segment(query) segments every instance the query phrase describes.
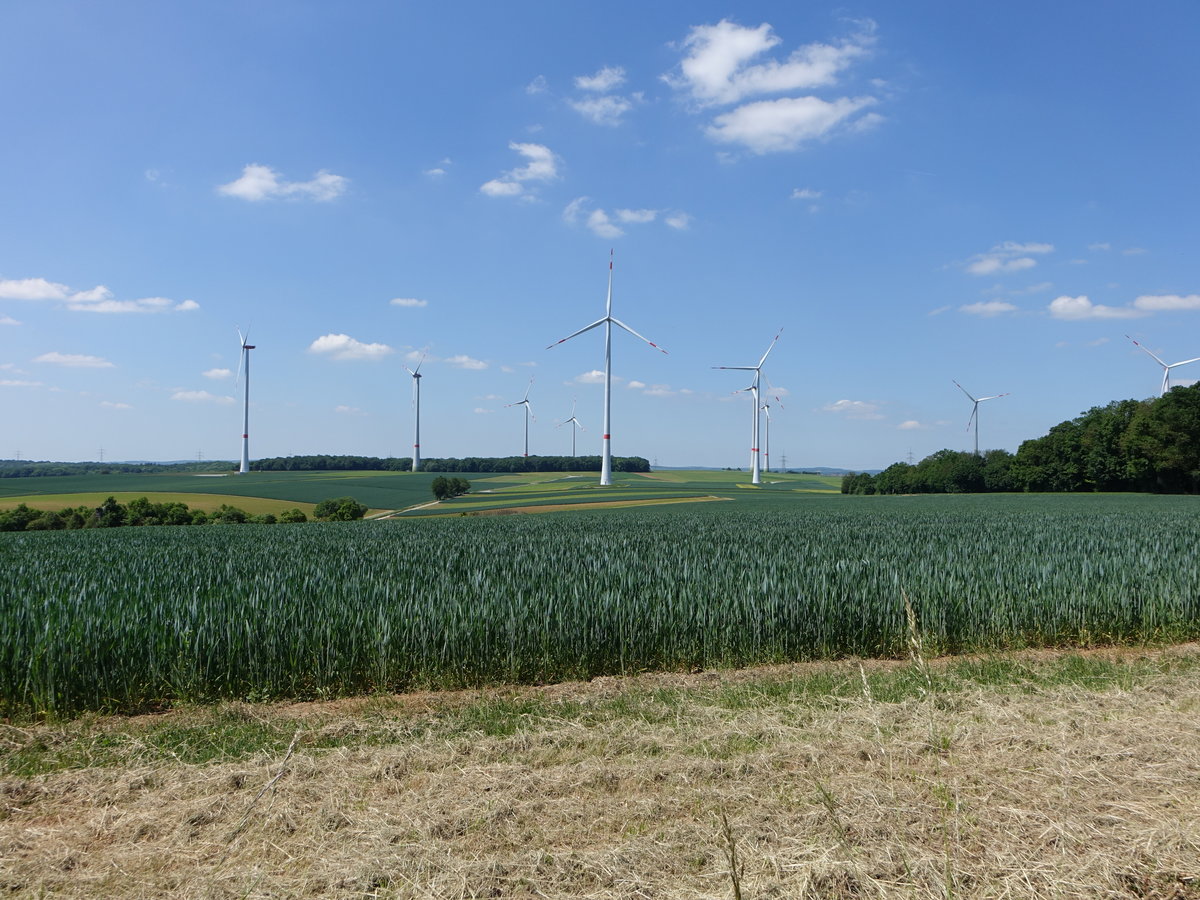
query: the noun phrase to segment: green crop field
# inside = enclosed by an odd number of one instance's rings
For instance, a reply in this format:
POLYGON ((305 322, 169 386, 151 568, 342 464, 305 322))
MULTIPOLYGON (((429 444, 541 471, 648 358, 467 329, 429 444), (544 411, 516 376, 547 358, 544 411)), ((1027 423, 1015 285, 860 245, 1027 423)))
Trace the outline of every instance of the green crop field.
POLYGON ((1200 498, 1128 495, 865 497, 831 496, 781 489, 735 491, 735 502, 562 512, 547 516, 463 517, 273 526, 150 527, 0 534, 0 712, 19 715, 99 709, 134 710, 179 700, 329 696, 416 687, 547 681, 658 669, 685 669, 852 655, 901 656, 911 636, 903 597, 909 597, 929 652, 1185 639, 1200 636, 1200 498))

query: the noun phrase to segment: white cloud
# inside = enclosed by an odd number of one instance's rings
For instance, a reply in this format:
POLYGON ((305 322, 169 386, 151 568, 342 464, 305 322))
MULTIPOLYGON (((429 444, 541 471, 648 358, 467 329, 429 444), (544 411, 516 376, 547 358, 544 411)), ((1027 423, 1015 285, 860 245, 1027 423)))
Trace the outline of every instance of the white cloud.
POLYGON ((648 209, 641 209, 637 210, 627 209, 616 209, 615 213, 618 219, 624 223, 646 223, 654 221, 658 214, 658 210, 648 209))
POLYGON ((542 75, 537 75, 525 88, 527 94, 534 95, 546 92, 548 89, 548 84, 546 78, 542 75))
POLYGON ((755 28, 743 27, 726 19, 716 24, 693 27, 683 44, 686 55, 679 67, 679 73, 663 77, 673 87, 688 92, 694 101, 702 105, 728 105, 755 94, 776 93, 833 85, 840 72, 866 54, 872 41, 869 22, 863 33, 838 45, 813 43, 797 49, 783 62, 771 60, 755 65, 748 64, 782 42, 766 22, 755 28))
POLYGON ((429 177, 436 178, 444 176, 446 172, 445 168, 436 167, 430 169, 424 170, 423 174, 429 177))
POLYGON ((807 188, 801 189, 797 188, 792 191, 791 199, 800 200, 813 200, 818 199, 822 196, 822 192, 807 188))
POLYGON ((200 305, 189 299, 177 304, 173 301, 159 297, 120 301, 113 299, 114 295, 106 286, 99 285, 88 290, 74 292, 66 285, 48 281, 42 277, 16 280, 0 280, 0 300, 65 301, 69 310, 76 311, 108 313, 159 312, 173 308, 182 311, 198 309, 200 305))
POLYGON ((927 428, 928 426, 924 425, 916 420, 907 420, 897 425, 897 429, 902 430, 918 430, 927 428))
POLYGON ((605 211, 601 209, 596 209, 589 214, 587 221, 588 228, 598 236, 606 238, 616 238, 621 236, 625 233, 611 221, 605 211))
MULTIPOLYGON (((601 370, 593 370, 580 374, 573 379, 574 383, 585 384, 603 384, 605 379, 605 373, 601 370)), ((618 377, 613 377, 613 382, 618 382, 622 379, 618 377)))
POLYGON ((335 360, 376 360, 393 352, 393 348, 381 343, 363 343, 345 334, 335 334, 331 333, 320 337, 313 341, 308 349, 310 353, 324 354, 335 360))
POLYGON ((850 121, 855 114, 878 101, 871 97, 845 98, 828 101, 810 96, 753 102, 717 116, 705 132, 716 142, 741 144, 757 154, 796 150, 802 143, 827 136, 850 121))
POLYGON ((952 307, 948 305, 944 305, 931 310, 926 314, 929 316, 935 316, 940 315, 950 310, 952 307))
POLYGON ((527 165, 506 172, 500 178, 489 181, 480 187, 481 192, 490 196, 514 196, 523 193, 525 182, 551 181, 558 178, 558 157, 548 148, 541 144, 510 142, 509 148, 517 152, 527 160, 527 165))
POLYGON ((477 407, 472 411, 476 414, 489 414, 494 412, 496 410, 481 407, 477 407))
POLYGON ((207 378, 216 380, 229 378, 233 376, 232 370, 225 368, 214 368, 203 372, 202 375, 207 378))
POLYGON ((335 414, 358 416, 365 415, 364 411, 360 408, 343 405, 337 405, 334 410, 335 414))
POLYGON ((101 401, 99 405, 104 408, 120 410, 125 410, 132 409, 132 405, 122 402, 101 401))
POLYGON ((32 361, 40 363, 46 363, 70 367, 95 368, 112 368, 114 364, 100 357, 87 355, 73 354, 64 354, 57 352, 48 352, 37 357, 32 361))
POLYGON ((822 411, 845 415, 848 419, 875 420, 884 418, 879 412, 879 406, 868 402, 847 400, 843 399, 822 407, 822 411))
POLYGON ((1062 320, 1110 319, 1135 318, 1146 314, 1143 311, 1129 307, 1114 307, 1092 303, 1087 296, 1082 295, 1077 297, 1061 296, 1053 300, 1047 307, 1051 317, 1062 320))
POLYGON ((562 215, 563 219, 569 224, 575 224, 590 198, 586 196, 582 196, 574 199, 564 208, 562 215))
POLYGON ((691 216, 684 212, 676 212, 667 216, 665 219, 666 224, 670 227, 677 230, 684 230, 689 227, 691 220, 691 216))
POLYGON ((289 182, 281 179, 280 175, 270 167, 258 164, 245 165, 241 177, 227 184, 218 186, 219 193, 253 202, 280 197, 298 197, 320 201, 330 201, 343 194, 348 183, 348 178, 321 169, 311 180, 304 182, 289 182))
POLYGON ((1003 274, 1020 271, 1034 267, 1038 262, 1028 254, 1044 254, 1052 252, 1054 248, 1053 244, 1037 243, 1018 243, 1009 241, 996 245, 986 253, 976 255, 969 260, 965 267, 968 274, 979 275, 1003 274))
POLYGON ((1111 244, 1106 242, 1096 243, 1088 245, 1088 249, 1093 252, 1110 251, 1112 248, 1111 244))
POLYGON ((640 381, 632 380, 627 386, 628 388, 633 389, 642 389, 646 388, 646 384, 640 381))
POLYGON ((569 106, 596 124, 612 126, 619 125, 625 113, 633 108, 633 102, 627 98, 611 95, 597 97, 591 97, 580 100, 568 101, 569 106))
POLYGON ((522 193, 524 189, 522 185, 516 182, 493 179, 481 185, 480 191, 486 195, 496 197, 514 196, 522 193))
POLYGON ((991 301, 983 301, 961 306, 960 311, 973 315, 991 317, 1014 311, 1019 308, 1008 301, 993 300, 991 301))
POLYGON ((41 381, 20 380, 0 379, 0 386, 5 387, 38 387, 43 385, 41 381))
POLYGON ((1200 309, 1200 294, 1193 294, 1185 296, 1173 295, 1142 295, 1136 298, 1133 305, 1139 310, 1150 311, 1175 311, 1200 309))
POLYGON ((105 314, 156 313, 172 311, 191 311, 199 308, 199 304, 189 300, 178 303, 167 298, 153 297, 131 300, 118 300, 110 299, 112 295, 103 287, 84 294, 77 294, 72 296, 67 308, 73 311, 89 312, 105 314))
POLYGON ((14 280, 0 280, 0 299, 9 300, 65 300, 69 295, 70 291, 68 286, 48 281, 43 278, 29 278, 14 280))
POLYGON ((171 395, 172 400, 191 403, 213 403, 227 405, 232 404, 236 402, 233 397, 214 395, 207 391, 202 390, 196 391, 190 391, 180 390, 171 395))
POLYGON ((575 85, 578 89, 602 93, 608 92, 621 85, 625 80, 625 71, 623 67, 612 67, 606 66, 597 71, 593 76, 579 76, 574 79, 575 85))
POLYGON ((17 326, 21 324, 19 321, 6 315, 0 314, 0 326, 17 326))
POLYGON ((482 370, 488 368, 488 363, 484 361, 462 354, 447 358, 443 361, 448 364, 464 370, 482 370))
POLYGON ((1133 247, 1122 250, 1121 253, 1124 255, 1139 255, 1143 254, 1147 252, 1144 248, 1136 247, 1133 247))
POLYGON ((671 389, 669 385, 661 384, 654 384, 643 391, 643 395, 657 397, 669 397, 674 396, 677 392, 671 389))
POLYGON ((391 305, 407 308, 422 308, 428 306, 428 301, 423 299, 407 298, 394 298, 389 301, 391 305))

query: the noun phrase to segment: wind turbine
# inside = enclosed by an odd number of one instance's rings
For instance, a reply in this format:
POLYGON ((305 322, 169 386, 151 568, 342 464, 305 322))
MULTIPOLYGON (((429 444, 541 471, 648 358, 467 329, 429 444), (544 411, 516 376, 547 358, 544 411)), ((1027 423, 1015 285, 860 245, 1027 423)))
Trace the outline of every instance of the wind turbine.
POLYGON ((573 398, 572 416, 555 427, 561 427, 567 424, 573 423, 572 428, 572 457, 576 457, 576 434, 577 430, 586 430, 578 420, 575 415, 576 402, 573 398))
POLYGON ((1154 359, 1159 365, 1163 367, 1163 377, 1160 392, 1160 397, 1164 395, 1169 389, 1170 370, 1177 367, 1200 361, 1200 357, 1171 364, 1167 364, 1161 359, 1144 346, 1127 334, 1126 336, 1133 344, 1141 349, 1154 359))
POLYGON ((977 457, 979 454, 978 425, 978 412, 979 404, 986 401, 999 398, 1008 395, 1008 392, 998 395, 976 398, 972 395, 956 381, 953 381, 973 403, 973 409, 967 425, 969 431, 974 423, 974 452, 977 457))
MULTIPOLYGON (((771 406, 768 402, 764 402, 761 407, 765 415, 765 438, 764 445, 765 467, 768 474, 771 472, 769 446, 769 436, 771 420, 770 410, 771 406)), ((776 402, 782 409, 783 407, 779 397, 775 397, 776 402)))
POLYGON ((714 366, 715 369, 746 371, 751 371, 755 372, 752 384, 748 390, 752 393, 753 403, 753 410, 751 460, 752 484, 761 484, 759 461, 760 457, 759 449, 760 415, 759 389, 762 366, 778 340, 782 332, 782 328, 775 336, 760 359, 758 364, 753 366, 714 366))
POLYGON ((506 405, 506 408, 523 405, 525 409, 524 446, 524 457, 528 458, 528 433, 529 421, 532 415, 531 408, 528 398, 531 387, 534 379, 531 377, 524 396, 522 400, 506 405))
POLYGON ((421 376, 419 370, 425 358, 424 353, 414 370, 404 366, 405 370, 409 372, 413 379, 415 419, 415 426, 412 465, 412 472, 418 472, 421 464, 420 453, 420 382, 421 376))
POLYGON ((601 485, 611 485, 611 329, 614 324, 646 343, 653 348, 665 354, 667 351, 638 333, 611 315, 612 295, 612 274, 613 270, 612 251, 610 250, 609 274, 605 316, 547 347, 552 348, 601 325, 605 325, 605 366, 603 423, 601 485))
POLYGON ((249 331, 244 335, 237 328, 241 353, 239 364, 238 378, 244 374, 244 408, 242 442, 242 450, 239 474, 249 473, 248 426, 249 400, 249 351, 256 349, 254 345, 248 344, 249 331))

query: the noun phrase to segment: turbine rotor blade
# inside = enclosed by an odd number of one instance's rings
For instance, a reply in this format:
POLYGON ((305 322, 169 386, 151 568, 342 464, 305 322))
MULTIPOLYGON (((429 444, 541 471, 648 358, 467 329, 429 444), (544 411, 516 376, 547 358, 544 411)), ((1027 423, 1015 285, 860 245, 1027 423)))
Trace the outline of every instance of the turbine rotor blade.
POLYGON ((606 316, 579 330, 547 346, 545 349, 551 349, 555 347, 608 321, 608 317, 606 316))
POLYGON ((1143 345, 1128 335, 1126 336, 1133 344, 1153 358, 1153 359, 1166 368, 1170 368, 1165 362, 1143 345))
POLYGON ((960 388, 965 395, 974 402, 976 401, 976 398, 971 395, 962 385, 952 379, 953 383, 960 388))
POLYGON ((982 402, 993 399, 997 399, 1009 395, 1009 392, 1006 392, 999 395, 984 397, 979 398, 977 402, 982 402))
POLYGON ((782 327, 775 336, 761 358, 758 366, 761 367, 779 339, 783 330, 782 327))
POLYGON ((1200 358, 1195 358, 1171 364, 1166 367, 1169 369, 1200 361, 1200 358))
POLYGON ((612 322, 628 332, 646 343, 653 348, 667 355, 668 351, 643 336, 616 318, 608 317, 612 322))

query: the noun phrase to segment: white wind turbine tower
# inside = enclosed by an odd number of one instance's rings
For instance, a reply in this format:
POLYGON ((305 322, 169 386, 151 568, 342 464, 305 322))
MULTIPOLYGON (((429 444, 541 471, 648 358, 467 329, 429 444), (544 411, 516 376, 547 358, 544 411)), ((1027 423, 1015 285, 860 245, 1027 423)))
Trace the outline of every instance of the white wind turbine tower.
POLYGON ((1126 336, 1133 344, 1141 349, 1154 359, 1163 369, 1163 377, 1160 390, 1160 397, 1164 395, 1169 389, 1169 382, 1171 369, 1188 364, 1200 361, 1200 357, 1171 364, 1167 364, 1161 359, 1144 346, 1127 334, 1126 336))
POLYGON ((751 448, 751 464, 752 484, 761 484, 760 469, 759 434, 760 430, 760 394, 759 390, 762 366, 781 335, 782 329, 779 330, 760 359, 758 364, 753 366, 714 366, 715 369, 746 371, 751 371, 755 373, 751 387, 747 389, 751 392, 753 401, 753 414, 751 448))
POLYGON ((611 315, 612 297, 612 273, 613 269, 612 252, 610 249, 610 262, 605 316, 547 347, 549 349, 601 325, 605 325, 605 366, 602 453, 601 485, 611 485, 611 329, 614 324, 646 343, 653 348, 665 354, 667 351, 638 333, 611 315))
POLYGON ((953 381, 973 403, 973 409, 967 425, 968 431, 974 423, 974 452, 977 457, 979 453, 978 428, 979 417, 978 412, 979 404, 986 401, 999 398, 1008 395, 1008 392, 998 395, 976 398, 972 395, 956 381, 953 381))
POLYGON ((575 415, 576 401, 573 399, 572 413, 570 417, 555 427, 562 427, 563 425, 572 424, 572 457, 576 457, 576 436, 577 430, 586 430, 578 420, 575 415))
POLYGON ((522 400, 510 404, 506 404, 506 408, 517 406, 525 406, 524 444, 524 457, 528 458, 528 434, 529 422, 532 415, 531 408, 528 398, 531 387, 534 379, 531 377, 524 396, 522 400))
MULTIPOLYGON (((771 472, 769 446, 769 438, 771 419, 770 410, 771 406, 768 402, 764 402, 761 407, 765 415, 765 436, 764 445, 765 467, 768 474, 771 472)), ((779 397, 775 397, 776 402, 782 409, 783 407, 779 397)))
POLYGON ((421 464, 420 451, 420 382, 421 376, 419 370, 425 358, 424 354, 414 370, 404 366, 405 370, 413 377, 414 398, 413 402, 415 413, 415 426, 412 465, 412 472, 418 472, 421 464))
POLYGON ((237 328, 241 353, 239 364, 238 378, 244 376, 244 408, 242 442, 242 450, 239 474, 246 474, 249 470, 248 425, 249 399, 249 351, 255 349, 254 345, 248 344, 249 331, 244 336, 237 328))

